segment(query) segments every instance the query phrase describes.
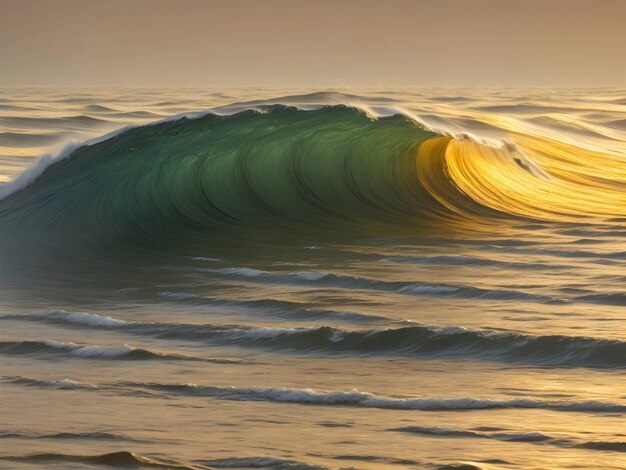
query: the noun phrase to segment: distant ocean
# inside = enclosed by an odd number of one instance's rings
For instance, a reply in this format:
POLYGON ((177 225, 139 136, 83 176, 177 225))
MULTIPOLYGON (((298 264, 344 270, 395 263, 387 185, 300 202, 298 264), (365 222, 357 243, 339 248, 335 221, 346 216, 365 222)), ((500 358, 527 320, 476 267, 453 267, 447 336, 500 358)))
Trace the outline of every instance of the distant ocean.
POLYGON ((626 468, 626 89, 463 88, 338 90, 276 89, 3 88, 0 97, 0 468, 138 468, 397 469, 626 468))

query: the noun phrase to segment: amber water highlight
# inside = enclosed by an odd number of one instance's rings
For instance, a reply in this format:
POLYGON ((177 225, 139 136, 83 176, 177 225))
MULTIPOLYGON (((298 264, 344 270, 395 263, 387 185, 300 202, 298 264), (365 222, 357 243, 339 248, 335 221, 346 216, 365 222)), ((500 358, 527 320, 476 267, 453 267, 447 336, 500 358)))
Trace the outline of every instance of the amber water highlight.
POLYGON ((626 464, 626 328, 626 175, 625 92, 621 89, 378 89, 332 91, 299 90, 37 89, 3 89, 0 98, 0 242, 1 468, 90 468, 133 466, 151 468, 498 468, 624 468, 626 464))

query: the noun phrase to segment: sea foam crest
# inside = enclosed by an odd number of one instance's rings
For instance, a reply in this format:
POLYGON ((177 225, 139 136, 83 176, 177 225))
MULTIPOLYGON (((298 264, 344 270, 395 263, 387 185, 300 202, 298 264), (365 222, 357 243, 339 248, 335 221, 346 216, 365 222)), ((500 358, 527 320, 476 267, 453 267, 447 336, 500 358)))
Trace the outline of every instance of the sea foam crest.
POLYGON ((62 310, 58 311, 51 311, 35 312, 32 316, 55 321, 60 321, 69 323, 82 324, 92 326, 115 327, 121 327, 127 325, 128 322, 107 316, 83 312, 69 312, 62 310))
POLYGON ((112 358, 125 356, 135 350, 135 349, 126 344, 120 347, 88 346, 81 345, 71 342, 62 342, 51 340, 42 341, 46 346, 63 351, 68 351, 71 355, 88 358, 112 358))

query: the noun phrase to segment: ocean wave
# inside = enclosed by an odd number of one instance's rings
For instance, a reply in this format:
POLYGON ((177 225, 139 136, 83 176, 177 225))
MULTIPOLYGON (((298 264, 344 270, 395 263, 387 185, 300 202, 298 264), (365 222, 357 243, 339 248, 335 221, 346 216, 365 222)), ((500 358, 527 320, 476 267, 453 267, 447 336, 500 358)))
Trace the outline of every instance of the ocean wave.
POLYGON ((83 324, 91 326, 116 327, 120 327, 128 324, 125 321, 106 316, 84 312, 69 312, 62 310, 56 311, 44 311, 31 313, 32 317, 53 320, 58 320, 64 323, 68 323, 83 324))
MULTIPOLYGON (((554 164, 548 175, 533 158, 544 159, 545 154, 501 142, 494 146, 431 132, 406 113, 386 116, 345 105, 318 107, 307 111, 292 107, 264 105, 232 114, 201 113, 179 116, 148 125, 123 129, 83 144, 72 144, 55 157, 49 156, 0 189, 0 216, 6 237, 19 245, 27 232, 30 240, 44 234, 48 247, 107 246, 123 243, 170 242, 186 237, 242 226, 266 227, 277 230, 303 226, 366 227, 377 231, 412 230, 423 225, 499 219, 581 220, 623 216, 624 203, 618 163, 611 155, 588 154, 585 161, 598 160, 597 168, 610 168, 608 173, 572 185, 569 165, 561 178, 554 164)), ((90 116, 75 116, 37 123, 58 127, 61 121, 92 124, 90 116)), ((556 142, 549 151, 574 157, 582 151, 556 142)), ((536 147, 548 149, 543 140, 536 147)))
POLYGON ((137 383, 128 382, 122 385, 175 395, 218 398, 230 400, 257 401, 321 405, 335 405, 390 409, 433 411, 483 410, 492 409, 542 409, 558 411, 595 412, 626 412, 626 405, 594 401, 574 402, 544 401, 524 398, 508 399, 488 399, 468 397, 454 398, 434 398, 428 397, 412 398, 399 398, 382 396, 357 390, 343 391, 319 391, 311 389, 298 389, 274 387, 217 387, 192 384, 171 384, 137 383))
POLYGON ((0 460, 4 460, 39 464, 43 464, 52 462, 75 463, 79 463, 115 467, 143 467, 167 469, 190 470, 198 470, 197 466, 188 465, 178 462, 154 458, 126 451, 120 451, 97 455, 78 455, 55 453, 40 453, 17 456, 6 456, 0 457, 0 460))
POLYGON ((514 442, 542 442, 555 440, 553 438, 539 432, 521 432, 517 433, 507 432, 490 433, 467 430, 460 430, 448 428, 413 426, 390 429, 390 431, 395 431, 413 434, 437 436, 454 437, 470 437, 492 439, 514 442))
POLYGON ((266 468, 278 470, 329 470, 328 467, 321 466, 288 459, 281 459, 269 457, 236 457, 232 458, 227 458, 207 460, 203 460, 198 462, 213 468, 266 468))
POLYGON ((390 429, 390 431, 429 436, 474 438, 489 439, 510 442, 544 443, 560 447, 579 448, 608 451, 626 452, 626 442, 614 441, 593 441, 581 442, 571 439, 555 437, 538 432, 505 432, 501 430, 498 432, 489 432, 474 430, 462 430, 449 428, 414 426, 408 426, 404 427, 390 429))
POLYGON ((612 292, 614 293, 592 294, 584 295, 576 297, 575 300, 582 302, 586 302, 599 304, 619 306, 626 306, 626 292, 612 292))
POLYGON ((282 318, 287 318, 300 321, 305 320, 331 320, 337 322, 362 323, 377 323, 390 320, 385 317, 356 312, 340 311, 319 308, 303 303, 272 299, 261 299, 241 300, 209 297, 183 292, 171 292, 167 291, 158 293, 160 297, 173 301, 184 302, 194 305, 238 307, 252 310, 255 314, 259 312, 271 316, 282 318))
POLYGON ((279 470, 330 470, 326 467, 287 459, 267 457, 234 457, 186 462, 182 460, 169 458, 148 456, 127 451, 119 451, 104 454, 90 455, 79 455, 56 453, 38 453, 26 455, 0 457, 1 460, 42 464, 54 462, 77 463, 114 467, 141 467, 177 470, 208 470, 218 468, 265 468, 279 470))
MULTIPOLYGON (((273 350, 284 350, 299 353, 326 353, 358 355, 399 355, 408 357, 466 359, 547 365, 559 367, 626 368, 626 342, 615 339, 605 339, 579 336, 541 335, 450 327, 417 325, 395 328, 367 330, 346 330, 327 326, 303 328, 254 328, 236 325, 191 324, 181 323, 150 323, 134 322, 93 324, 81 323, 84 327, 121 329, 135 334, 167 339, 208 342, 212 344, 267 348, 273 350)), ((0 319, 10 319, 75 324, 75 317, 51 311, 47 316, 35 315, 3 315, 0 319)), ((51 347, 37 342, 23 344, 8 342, 1 351, 8 355, 12 349, 30 351, 34 348, 51 347)), ((80 350, 78 345, 69 342, 68 351, 80 350)), ((87 349, 85 353, 97 353, 101 350, 87 349)), ((146 354, 136 352, 137 357, 146 354)), ((119 355, 125 351, 115 350, 119 355)))
POLYGON ((597 442, 593 441, 591 442, 586 442, 578 445, 578 447, 586 449, 596 450, 603 451, 607 451, 626 452, 626 442, 619 442, 603 441, 597 442))
POLYGON ((92 384, 80 382, 71 379, 51 380, 42 380, 23 377, 8 377, 7 379, 9 383, 44 388, 48 388, 65 390, 82 389, 93 389, 97 387, 92 384))
POLYGON ((35 128, 59 130, 57 129, 67 127, 90 128, 94 126, 106 124, 108 121, 104 119, 81 114, 80 115, 57 117, 41 117, 19 116, 0 116, 0 124, 9 127, 23 127, 29 129, 35 128))
POLYGON ((562 304, 563 300, 548 296, 528 293, 507 289, 486 289, 464 285, 435 284, 422 282, 386 281, 359 276, 332 273, 324 271, 281 272, 272 272, 244 267, 227 267, 223 268, 198 268, 199 272, 258 280, 263 282, 293 284, 313 284, 317 286, 327 286, 351 289, 376 290, 412 295, 440 296, 449 298, 495 300, 504 300, 538 302, 552 304, 562 304))
MULTIPOLYGON (((540 409, 569 412, 612 413, 622 413, 626 411, 626 404, 596 401, 552 401, 529 398, 498 399, 470 397, 443 398, 427 397, 390 397, 357 390, 334 390, 328 391, 309 388, 302 389, 279 387, 208 386, 191 383, 176 384, 168 383, 135 382, 119 382, 103 385, 91 385, 76 387, 86 389, 106 389, 110 391, 121 390, 126 394, 134 391, 143 394, 147 391, 172 396, 184 396, 200 398, 212 398, 239 401, 261 401, 298 404, 350 406, 368 408, 427 411, 451 411, 505 409, 540 409)), ((8 377, 8 382, 13 384, 48 388, 58 388, 57 381, 40 380, 23 377, 8 377)), ((502 434, 502 440, 514 440, 516 436, 502 434)), ((393 429, 399 431, 412 429, 417 433, 418 427, 393 429)))
POLYGON ((63 342, 52 340, 45 340, 41 341, 0 341, 0 354, 11 355, 48 354, 54 353, 59 354, 68 354, 75 357, 84 358, 109 359, 144 360, 162 359, 179 360, 201 360, 203 359, 184 355, 155 352, 146 349, 134 348, 125 344, 118 347, 111 347, 87 345, 83 345, 71 342, 63 342))
POLYGON ((15 132, 0 132, 0 146, 8 147, 23 148, 34 147, 51 144, 61 139, 63 136, 56 134, 33 133, 15 132))
POLYGON ((62 432, 47 434, 42 434, 18 432, 7 432, 0 432, 0 439, 12 439, 45 440, 94 440, 117 441, 133 441, 137 442, 138 440, 124 435, 107 432, 101 432, 97 431, 91 432, 62 432))
POLYGON ((438 256, 392 256, 384 257, 382 261, 393 263, 406 264, 429 265, 460 266, 499 267, 508 269, 527 270, 555 270, 565 267, 561 265, 539 263, 523 262, 525 263, 495 260, 487 258, 464 255, 440 255, 438 256))

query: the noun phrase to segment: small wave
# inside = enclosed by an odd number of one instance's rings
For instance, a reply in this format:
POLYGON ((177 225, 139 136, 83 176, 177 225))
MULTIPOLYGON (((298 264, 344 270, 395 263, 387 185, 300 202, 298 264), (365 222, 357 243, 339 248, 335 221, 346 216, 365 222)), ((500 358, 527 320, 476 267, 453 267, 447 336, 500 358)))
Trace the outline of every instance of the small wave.
POLYGON ((626 442, 616 442, 605 441, 601 442, 586 442, 578 446, 578 447, 586 449, 603 451, 607 451, 626 452, 626 442))
POLYGON ((450 428, 411 426, 390 429, 390 431, 429 436, 455 437, 489 439, 511 442, 543 443, 561 447, 578 448, 609 451, 626 452, 626 442, 594 441, 585 442, 581 443, 571 439, 559 438, 549 436, 539 432, 487 432, 475 430, 461 430, 450 428))
POLYGON ((126 344, 119 347, 111 347, 87 345, 83 345, 71 342, 63 342, 52 340, 44 340, 42 341, 4 341, 0 342, 0 353, 7 355, 23 355, 49 353, 62 353, 81 358, 112 359, 144 360, 161 359, 202 360, 194 357, 175 354, 170 354, 150 351, 145 349, 134 348, 126 344))
MULTIPOLYGON (((578 336, 550 335, 534 335, 519 333, 469 329, 460 327, 443 327, 416 325, 397 328, 366 330, 346 330, 327 326, 303 328, 254 328, 230 325, 125 322, 118 324, 114 321, 104 325, 85 323, 87 327, 123 329, 132 333, 164 339, 176 339, 190 341, 202 341, 219 344, 259 347, 305 353, 379 354, 401 355, 410 357, 467 359, 525 363, 565 367, 626 368, 626 342, 615 339, 606 339, 578 336)), ((35 350, 56 350, 54 345, 37 342, 0 342, 0 352, 7 354, 29 353, 35 350)), ((4 315, 1 319, 39 320, 73 324, 74 316, 43 316, 33 315, 4 315)), ((180 357, 148 352, 132 352, 125 348, 116 350, 116 354, 135 355, 139 358, 148 357, 180 357)), ((56 348, 70 352, 85 347, 70 343, 60 343, 56 348)), ((85 349, 84 354, 100 354, 102 349, 85 349)))
POLYGON ((124 385, 177 395, 218 398, 227 400, 258 401, 305 404, 354 406, 370 408, 434 411, 478 410, 519 408, 526 409, 542 409, 558 411, 597 412, 626 412, 626 405, 594 401, 574 402, 554 402, 520 398, 505 400, 487 399, 467 397, 457 398, 432 398, 428 397, 412 398, 398 398, 382 396, 356 390, 344 391, 318 391, 311 389, 299 389, 272 387, 222 387, 202 386, 194 384, 183 384, 125 383, 124 385))
POLYGON ((192 260, 200 261, 213 262, 220 262, 221 260, 222 259, 213 257, 195 256, 188 256, 185 258, 192 260))
POLYGON ((564 258, 592 260, 598 259, 603 260, 626 260, 626 251, 618 251, 605 253, 582 250, 545 249, 538 248, 495 246, 485 246, 481 247, 481 250, 489 251, 508 252, 518 254, 528 254, 564 258))
POLYGON ((510 269, 525 270, 552 270, 561 268, 564 266, 541 264, 543 263, 520 263, 496 260, 465 255, 442 255, 438 256, 426 256, 422 257, 414 256, 391 256, 383 258, 382 261, 394 263, 407 264, 431 265, 470 266, 497 267, 510 269))
POLYGON ((29 129, 36 128, 50 128, 56 130, 60 127, 66 127, 71 126, 83 128, 85 127, 90 128, 94 126, 106 124, 110 122, 101 118, 97 118, 86 115, 73 115, 75 116, 55 117, 28 117, 22 116, 0 117, 0 123, 8 127, 24 127, 29 129))
POLYGON ((288 318, 296 320, 331 320, 339 322, 370 323, 377 323, 390 320, 385 317, 356 312, 339 311, 316 308, 312 305, 282 300, 270 299, 241 300, 207 297, 184 292, 160 292, 159 296, 166 299, 190 303, 194 305, 204 305, 212 307, 224 306, 247 309, 280 318, 288 318))
MULTIPOLYGON (((192 397, 201 397, 240 401, 260 401, 301 404, 351 406, 367 408, 430 411, 452 411, 502 409, 542 409, 556 411, 575 412, 622 413, 626 411, 626 404, 595 401, 548 401, 525 398, 503 399, 494 399, 467 397, 451 398, 416 397, 388 397, 354 389, 346 391, 321 391, 308 388, 302 389, 271 387, 204 386, 191 383, 179 384, 146 383, 140 382, 120 382, 106 385, 109 390, 123 389, 127 393, 129 389, 192 397)), ((106 387, 72 381, 65 379, 61 381, 35 379, 23 377, 7 377, 7 383, 44 388, 96 389, 106 387)), ((504 440, 547 440, 547 436, 537 434, 491 433, 468 431, 480 437, 489 437, 504 440)), ((453 435, 456 430, 439 430, 435 428, 406 427, 391 430, 409 432, 453 435)))
POLYGON ((218 468, 262 468, 278 470, 330 470, 326 467, 292 460, 269 457, 234 457, 186 462, 181 460, 161 457, 151 457, 127 451, 120 451, 97 455, 78 455, 55 453, 41 453, 18 456, 10 456, 0 457, 1 460, 41 464, 51 462, 80 463, 113 467, 152 468, 184 470, 208 470, 218 468))
POLYGON ((576 301, 587 302, 599 304, 618 306, 626 306, 626 292, 614 292, 616 293, 596 294, 591 294, 587 295, 579 296, 575 298, 576 301))
POLYGON ((434 427, 407 426, 409 427, 389 429, 393 431, 415 434, 440 436, 459 437, 471 437, 493 439, 506 441, 523 442, 543 442, 555 439, 539 432, 513 433, 490 433, 434 427))
POLYGON ((273 457, 236 457, 234 458, 227 458, 211 460, 203 460, 201 463, 213 468, 267 468, 277 470, 327 470, 329 468, 292 460, 272 458, 273 457))
POLYGON ((56 134, 42 134, 28 133, 6 132, 0 132, 0 146, 8 147, 21 148, 35 147, 49 145, 61 139, 63 136, 56 134))
POLYGON ((32 316, 53 321, 58 321, 62 323, 69 323, 82 324, 91 326, 120 327, 126 325, 127 322, 107 316, 83 312, 69 312, 62 310, 56 311, 45 311, 32 313, 32 316))
POLYGON ((40 440, 95 440, 118 441, 138 441, 123 435, 106 432, 63 432, 48 434, 34 434, 18 432, 4 432, 0 434, 0 438, 6 439, 11 438, 40 440))
POLYGON ((35 387, 67 390, 78 389, 91 389, 96 388, 96 386, 88 383, 84 383, 69 379, 55 380, 41 380, 24 377, 9 377, 8 382, 13 384, 31 386, 35 387))
POLYGON ((40 453, 21 456, 8 456, 0 457, 3 460, 42 464, 48 462, 84 463, 89 464, 102 465, 114 467, 146 467, 166 469, 197 470, 198 467, 192 466, 177 462, 170 462, 163 459, 158 459, 141 455, 126 451, 120 451, 97 455, 76 455, 56 453, 40 453))
POLYGON ((272 272, 244 267, 233 267, 229 268, 202 268, 198 271, 214 274, 246 278, 265 282, 284 283, 289 284, 312 283, 316 285, 352 289, 375 290, 395 292, 402 294, 450 297, 462 299, 510 300, 536 302, 552 304, 564 303, 562 300, 547 296, 511 290, 485 289, 471 286, 462 286, 416 282, 386 281, 357 276, 331 273, 324 271, 282 272, 272 272))

